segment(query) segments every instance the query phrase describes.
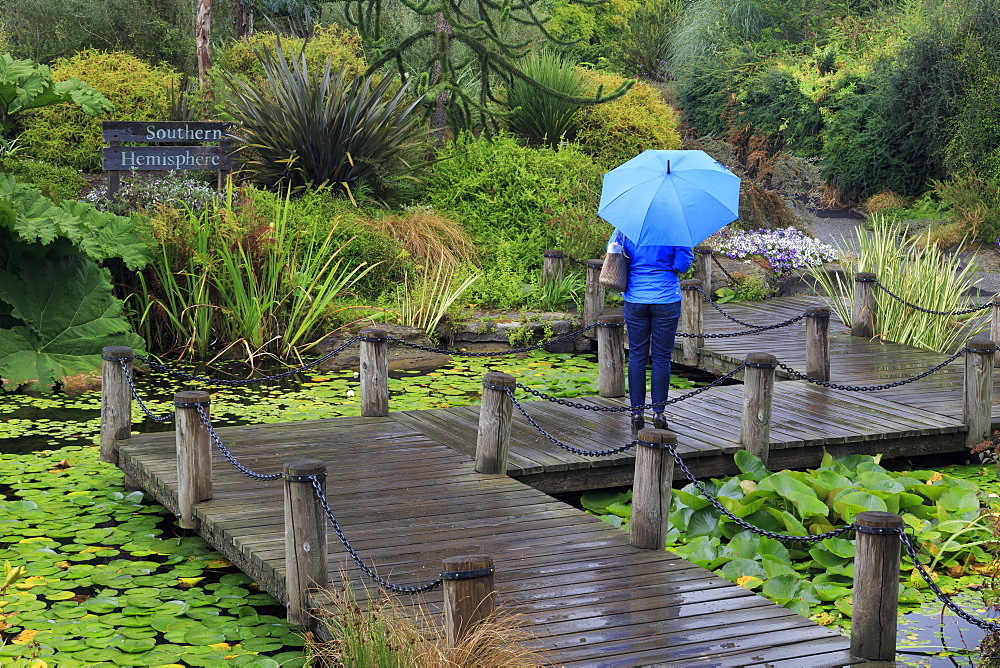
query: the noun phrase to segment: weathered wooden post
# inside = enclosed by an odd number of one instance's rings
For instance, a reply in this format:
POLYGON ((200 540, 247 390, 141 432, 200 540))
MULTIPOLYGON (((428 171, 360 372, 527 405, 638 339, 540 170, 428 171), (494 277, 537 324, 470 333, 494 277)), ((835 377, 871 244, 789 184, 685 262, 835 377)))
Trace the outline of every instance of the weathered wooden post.
POLYGON ((359 331, 361 410, 362 417, 388 417, 388 348, 385 330, 378 328, 367 328, 359 331))
POLYGON ((677 435, 668 430, 654 429, 641 429, 638 433, 639 446, 636 450, 635 457, 632 512, 630 527, 630 544, 637 548, 657 550, 664 550, 668 523, 674 467, 674 459, 665 446, 677 443, 677 435))
POLYGON ((512 400, 506 392, 499 388, 515 388, 516 380, 514 376, 500 372, 489 372, 484 375, 482 397, 479 420, 476 453, 475 472, 491 474, 506 474, 513 406, 512 400))
POLYGON ((117 464, 118 459, 115 440, 130 438, 132 422, 131 411, 132 394, 123 369, 121 360, 125 360, 130 375, 132 371, 133 350, 129 347, 121 346, 108 346, 103 348, 101 410, 100 449, 100 461, 117 464))
POLYGON ((874 273, 866 272, 858 272, 855 277, 855 289, 852 307, 852 316, 851 335, 870 339, 874 337, 874 292, 876 277, 874 273))
POLYGON ((476 625, 489 617, 495 609, 494 566, 493 561, 490 557, 479 555, 464 555, 443 559, 442 573, 446 636, 448 646, 453 647, 476 625))
POLYGON ((681 312, 680 331, 694 336, 681 338, 682 344, 682 352, 681 363, 691 366, 696 366, 698 361, 697 351, 701 346, 703 341, 700 337, 704 334, 703 315, 703 299, 700 290, 703 281, 696 279, 681 280, 682 307, 681 312))
POLYGON ((806 375, 819 380, 830 381, 830 357, 829 324, 832 311, 826 306, 807 309, 805 313, 806 319, 806 375))
POLYGON ((194 507, 197 503, 212 498, 212 468, 210 435, 199 414, 197 408, 201 406, 207 417, 209 413, 210 394, 204 391, 191 390, 177 392, 174 396, 178 482, 177 496, 181 528, 192 529, 196 527, 194 516, 194 507))
MULTIPOLYGON (((1000 341, 1000 294, 993 296, 992 307, 992 313, 990 331, 990 339, 995 342, 1000 341)), ((994 367, 1000 366, 1000 351, 994 352, 994 367)))
POLYGON ((895 658, 896 645, 898 594, 901 544, 898 531, 903 527, 903 520, 899 515, 880 511, 864 511, 855 516, 856 532, 855 561, 851 629, 851 654, 860 659, 875 661, 891 661, 895 658))
POLYGON ((543 263, 541 278, 542 285, 552 282, 559 282, 563 277, 563 265, 564 253, 560 250, 544 250, 543 263))
POLYGON ((705 293, 711 298, 713 285, 712 274, 713 276, 713 251, 711 247, 703 245, 699 245, 693 249, 695 253, 696 274, 702 282, 705 293))
POLYGON ((292 624, 305 625, 309 622, 310 590, 327 588, 329 584, 327 527, 329 522, 312 481, 317 480, 320 488, 325 492, 327 468, 325 462, 315 459, 303 459, 284 464, 284 533, 286 568, 287 620, 292 624))
POLYGON ((591 259, 586 261, 586 276, 583 321, 585 327, 592 325, 603 312, 605 297, 605 287, 598 282, 603 264, 603 259, 591 259))
POLYGON ((963 419, 968 426, 965 445, 969 448, 991 439, 991 416, 993 385, 992 376, 996 345, 992 340, 979 337, 969 340, 966 345, 963 419))
POLYGON ((777 360, 773 355, 765 353, 749 353, 746 357, 746 366, 744 372, 744 390, 741 420, 740 443, 745 450, 759 457, 766 467, 769 454, 770 432, 774 379, 777 360))
POLYGON ((619 315, 603 315, 598 318, 597 340, 598 344, 599 384, 599 396, 604 397, 620 397, 625 395, 625 359, 624 336, 624 317, 619 315))

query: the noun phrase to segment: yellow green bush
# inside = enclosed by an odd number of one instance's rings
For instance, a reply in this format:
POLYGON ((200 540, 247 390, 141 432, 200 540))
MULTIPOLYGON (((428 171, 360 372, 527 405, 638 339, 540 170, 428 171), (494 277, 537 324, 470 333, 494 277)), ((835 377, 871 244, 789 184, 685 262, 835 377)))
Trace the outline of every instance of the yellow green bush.
MULTIPOLYGON (((66 59, 59 59, 50 68, 55 81, 77 77, 102 93, 114 104, 116 109, 113 119, 135 121, 165 119, 166 89, 179 76, 168 68, 152 66, 127 53, 86 50, 66 59)), ((72 104, 54 105, 39 109, 37 113, 25 119, 23 137, 28 153, 35 158, 85 171, 98 171, 101 167, 101 148, 103 144, 101 129, 101 122, 112 118, 88 116, 72 104)))
MULTIPOLYGON (((586 108, 575 139, 590 154, 597 165, 608 170, 622 163, 647 149, 681 149, 681 142, 676 111, 662 100, 656 88, 644 82, 637 82, 625 95, 615 100, 586 108)), ((613 90, 625 80, 621 76, 586 69, 584 75, 590 91, 596 91, 597 87, 602 85, 605 92, 613 90)))
MULTIPOLYGON (((343 29, 336 26, 318 27, 312 39, 281 37, 282 51, 288 56, 297 56, 304 51, 309 71, 322 70, 328 60, 332 60, 334 69, 341 65, 353 66, 363 70, 366 66, 362 53, 361 40, 355 31, 343 29)), ((264 77, 264 72, 256 54, 260 52, 274 52, 276 35, 272 32, 260 32, 233 42, 223 49, 215 57, 212 67, 222 69, 241 78, 264 77)))

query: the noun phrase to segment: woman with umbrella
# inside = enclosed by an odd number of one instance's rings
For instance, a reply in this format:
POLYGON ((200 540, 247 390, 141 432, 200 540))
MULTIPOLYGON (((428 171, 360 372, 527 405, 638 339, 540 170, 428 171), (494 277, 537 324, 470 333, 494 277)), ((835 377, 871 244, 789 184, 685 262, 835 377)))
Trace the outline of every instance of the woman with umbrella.
POLYGON ((652 360, 651 395, 654 428, 665 429, 668 424, 663 413, 668 394, 673 346, 680 314, 681 296, 679 278, 693 263, 693 247, 738 217, 739 179, 703 151, 648 150, 604 175, 599 215, 617 227, 611 241, 619 240, 629 261, 629 273, 623 310, 629 343, 628 388, 633 428, 644 427, 643 406, 646 402, 646 366, 652 360))

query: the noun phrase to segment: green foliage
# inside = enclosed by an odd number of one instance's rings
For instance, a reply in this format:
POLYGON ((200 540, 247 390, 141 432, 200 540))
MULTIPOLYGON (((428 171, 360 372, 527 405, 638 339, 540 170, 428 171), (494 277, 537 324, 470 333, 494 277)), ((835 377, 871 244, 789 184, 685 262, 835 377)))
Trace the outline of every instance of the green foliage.
MULTIPOLYGON (((103 0, 99 3, 76 0, 1 0, 0 7, 11 50, 18 55, 47 63, 89 49, 127 52, 138 58, 152 63, 165 62, 174 69, 189 70, 194 66, 194 3, 189 0, 103 0)), ((232 8, 226 0, 216 0, 214 11, 218 14, 232 8)), ((226 30, 227 21, 217 21, 213 26, 216 39, 226 30)))
POLYGON ((360 77, 346 67, 334 71, 329 59, 323 70, 310 68, 304 56, 286 58, 279 44, 274 54, 259 54, 267 80, 265 84, 230 77, 230 112, 242 126, 238 139, 243 145, 242 160, 245 172, 250 179, 267 188, 289 188, 293 190, 327 186, 350 193, 352 186, 367 181, 387 186, 415 168, 406 162, 408 152, 419 146, 414 102, 408 102, 406 84, 393 95, 387 95, 394 80, 388 77, 377 83, 374 76, 360 77))
POLYGON ((428 256, 423 266, 416 271, 405 273, 401 292, 398 296, 399 302, 398 314, 401 324, 422 329, 430 335, 434 335, 439 324, 455 301, 463 295, 481 276, 476 272, 460 272, 457 268, 450 266, 440 258, 435 261, 428 256))
MULTIPOLYGON (((280 43, 284 52, 295 57, 304 56, 308 69, 321 72, 328 61, 332 61, 334 70, 342 68, 362 71, 365 67, 360 38, 355 31, 332 25, 319 27, 308 39, 297 37, 280 37, 280 43)), ((244 79, 266 79, 265 69, 257 54, 274 53, 279 39, 274 32, 262 31, 228 43, 214 55, 213 67, 244 79)))
POLYGON ((655 3, 642 0, 611 0, 595 3, 585 1, 557 0, 551 10, 551 17, 546 26, 548 30, 560 43, 561 50, 572 60, 594 64, 615 60, 618 55, 618 40, 634 19, 635 14, 641 10, 651 11, 648 7, 655 3))
POLYGON ((620 70, 642 80, 663 80, 666 76, 666 61, 669 37, 676 28, 682 16, 683 4, 680 0, 647 0, 639 4, 627 21, 616 41, 617 52, 614 59, 619 65, 620 70))
POLYGON ((0 173, 6 173, 15 176, 19 182, 28 183, 39 189, 45 197, 56 201, 68 199, 76 199, 82 190, 87 184, 86 180, 74 169, 67 167, 59 166, 39 160, 7 158, 0 158, 0 173))
MULTIPOLYGON (((118 52, 111 53, 89 50, 67 59, 57 61, 52 67, 52 76, 57 79, 77 77, 87 82, 106 96, 115 107, 115 119, 133 121, 163 119, 167 89, 178 77, 167 68, 151 66, 126 53, 118 52)), ((24 120, 24 139, 32 157, 86 171, 100 170, 102 141, 101 119, 87 115, 82 111, 61 104, 43 108, 24 120)))
POLYGON ((738 98, 739 103, 733 110, 732 123, 736 126, 750 126, 747 130, 750 134, 772 137, 772 145, 783 146, 787 143, 799 154, 816 155, 821 151, 823 121, 817 104, 804 95, 795 76, 786 71, 778 69, 767 69, 761 75, 750 79, 743 84, 744 91, 738 98))
MULTIPOLYGON (((580 105, 564 97, 555 97, 538 90, 535 85, 515 77, 507 87, 506 105, 512 110, 503 119, 508 129, 537 143, 555 146, 564 141, 574 139, 579 125, 580 105)), ((577 68, 554 53, 545 51, 527 56, 522 62, 521 71, 531 79, 570 98, 582 95, 585 89, 583 78, 577 68)))
MULTIPOLYGON (((879 457, 863 455, 824 456, 820 466, 814 470, 769 472, 757 458, 740 449, 734 457, 742 473, 732 478, 711 480, 704 485, 730 511, 755 526, 768 531, 805 536, 822 533, 851 522, 860 511, 875 510, 900 514, 930 569, 969 572, 992 559, 983 547, 992 541, 992 533, 980 510, 979 492, 975 483, 930 471, 892 472, 879 465, 879 457)), ((776 602, 804 615, 835 605, 849 617, 853 569, 854 544, 846 539, 832 538, 813 544, 779 542, 742 529, 712 507, 692 483, 672 493, 667 547, 687 559, 749 589, 758 590, 776 602)), ((624 493, 586 493, 580 500, 585 509, 617 526, 625 527, 631 512, 631 491, 624 493)), ((904 605, 919 603, 923 581, 909 579, 911 564, 902 563, 900 602, 904 605)))
POLYGON ((13 177, 0 175, 0 202, 5 202, 0 213, 0 378, 14 388, 27 383, 38 389, 50 389, 63 377, 99 369, 101 348, 110 345, 127 345, 140 350, 145 346, 132 332, 122 314, 122 302, 113 297, 109 270, 97 267, 96 261, 119 257, 132 269, 141 268, 147 260, 144 243, 133 233, 134 221, 98 211, 91 205, 70 200, 56 206, 35 189, 17 183, 13 177))
POLYGON ((944 181, 932 181, 933 193, 940 202, 940 206, 949 218, 957 222, 963 235, 993 244, 1000 240, 1000 174, 981 176, 975 172, 963 170, 952 175, 944 181))
MULTIPOLYGON (((623 97, 591 107, 581 120, 576 140, 602 170, 607 171, 648 149, 680 149, 681 145, 677 114, 672 107, 664 102, 657 89, 646 83, 638 82, 623 97)), ((592 70, 584 72, 590 88, 612 88, 623 80, 619 77, 592 70)))
POLYGON ((82 112, 92 116, 113 110, 113 106, 103 95, 75 77, 62 81, 55 81, 48 67, 28 60, 15 60, 8 54, 0 54, 0 136, 12 134, 25 116, 36 109, 64 102, 71 102, 77 105, 82 112))
POLYGON ((554 248, 587 257, 599 257, 603 246, 581 248, 578 239, 591 244, 610 233, 608 226, 594 218, 600 191, 601 171, 588 157, 572 146, 560 150, 524 148, 513 137, 479 138, 463 135, 457 141, 441 150, 428 185, 427 198, 438 211, 454 211, 482 251, 483 267, 486 275, 476 290, 493 290, 493 280, 500 280, 504 287, 496 287, 497 298, 506 303, 519 298, 520 286, 541 266, 543 250, 554 248), (498 269, 502 256, 511 268, 498 269))

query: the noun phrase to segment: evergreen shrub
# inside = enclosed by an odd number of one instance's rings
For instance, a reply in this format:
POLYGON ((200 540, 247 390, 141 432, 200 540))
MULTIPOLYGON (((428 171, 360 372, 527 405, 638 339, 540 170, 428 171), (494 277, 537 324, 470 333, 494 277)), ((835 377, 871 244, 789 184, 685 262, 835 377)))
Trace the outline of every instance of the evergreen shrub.
POLYGON ((560 249, 577 258, 602 257, 611 227, 597 220, 595 213, 599 202, 602 171, 588 156, 572 145, 559 149, 525 147, 511 136, 503 134, 491 139, 464 134, 441 150, 428 181, 427 198, 436 211, 455 213, 480 248, 485 276, 480 285, 489 284, 491 267, 497 262, 497 250, 505 245, 512 271, 522 272, 526 280, 540 267, 544 249, 560 249))
MULTIPOLYGON (((298 57, 300 53, 304 53, 308 68, 322 70, 328 61, 332 59, 334 71, 343 66, 363 71, 366 66, 362 51, 361 39, 356 32, 332 25, 317 28, 311 38, 281 36, 282 51, 289 57, 298 57)), ((274 53, 277 36, 274 32, 259 32, 231 42, 217 52, 213 61, 213 69, 218 68, 245 79, 255 77, 263 80, 265 72, 257 53, 274 53)))
MULTIPOLYGON (((165 67, 154 67, 127 53, 87 50, 67 59, 58 60, 50 69, 56 81, 77 77, 102 93, 115 105, 114 120, 140 121, 164 119, 168 85, 176 82, 178 75, 165 67)), ((22 137, 30 154, 39 159, 85 171, 98 171, 101 167, 101 149, 103 145, 101 122, 107 118, 89 116, 70 104, 59 104, 39 109, 37 113, 25 119, 22 137)))
MULTIPOLYGON (((656 88, 648 83, 637 82, 625 95, 614 100, 585 109, 577 133, 577 141, 603 171, 610 170, 647 149, 680 149, 681 143, 677 115, 673 108, 664 102, 656 88)), ((621 77, 603 72, 588 70, 583 72, 591 91, 602 85, 605 92, 612 90, 625 81, 621 77)))
POLYGON ((0 173, 13 174, 20 183, 30 184, 39 189, 46 198, 57 201, 77 199, 81 191, 87 184, 86 180, 75 170, 68 167, 54 165, 44 161, 29 159, 8 158, 0 158, 0 173))

